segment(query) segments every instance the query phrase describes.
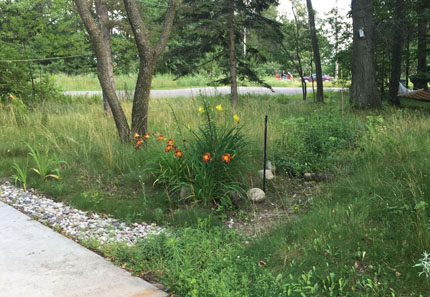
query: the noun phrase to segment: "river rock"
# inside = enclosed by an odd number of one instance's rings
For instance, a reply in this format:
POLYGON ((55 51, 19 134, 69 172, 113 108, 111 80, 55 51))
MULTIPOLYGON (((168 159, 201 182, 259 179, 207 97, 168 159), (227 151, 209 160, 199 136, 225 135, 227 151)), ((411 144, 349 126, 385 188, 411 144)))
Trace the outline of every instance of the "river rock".
POLYGON ((263 202, 265 199, 265 192, 262 190, 258 188, 251 188, 247 193, 248 198, 253 202, 257 203, 259 202, 263 202))

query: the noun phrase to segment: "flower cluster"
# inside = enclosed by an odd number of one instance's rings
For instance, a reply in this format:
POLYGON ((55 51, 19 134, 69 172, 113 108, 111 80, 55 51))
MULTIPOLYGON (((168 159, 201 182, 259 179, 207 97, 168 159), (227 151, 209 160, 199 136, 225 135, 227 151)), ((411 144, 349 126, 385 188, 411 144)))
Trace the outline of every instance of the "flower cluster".
MULTIPOLYGON (((165 148, 165 152, 169 152, 173 150, 175 150, 175 156, 179 158, 183 158, 183 152, 176 146, 174 141, 172 138, 168 139, 162 134, 158 134, 158 135, 155 133, 152 135, 157 136, 157 141, 167 141, 167 144, 165 148)), ((135 149, 139 149, 143 142, 151 137, 149 133, 147 133, 143 136, 139 135, 136 131, 133 137, 136 141, 135 149)), ((187 140, 183 140, 184 144, 187 140)))
POLYGON ((142 144, 146 139, 150 138, 149 132, 142 136, 140 135, 139 135, 136 131, 133 136, 133 139, 137 140, 136 141, 135 149, 139 149, 142 144))
MULTIPOLYGON (((220 112, 224 112, 225 111, 221 104, 215 106, 215 109, 220 112)), ((233 117, 234 121, 238 124, 240 123, 240 119, 238 115, 236 114, 234 114, 233 117)), ((206 111, 204 107, 200 106, 198 109, 199 113, 206 113, 206 111)))
MULTIPOLYGON (((171 138, 167 139, 163 134, 153 133, 153 136, 157 138, 155 139, 160 142, 162 141, 166 141, 166 146, 163 150, 167 153, 174 151, 177 158, 182 158, 184 154, 182 150, 181 150, 175 145, 175 141, 171 138)), ((151 137, 149 132, 142 136, 135 132, 133 137, 136 141, 135 148, 136 150, 140 148, 144 141, 151 137)), ((221 162, 226 163, 224 164, 229 164, 234 157, 230 153, 226 153, 221 156, 221 162)), ((203 163, 207 163, 212 161, 214 157, 208 152, 202 156, 203 163)), ((225 111, 221 104, 215 106, 216 111, 223 112, 225 111)), ((234 113, 233 120, 238 124, 240 123, 240 119, 238 115, 234 113)), ((200 106, 198 109, 199 113, 207 113, 205 107, 200 106)), ((183 143, 186 143, 186 139, 182 139, 183 143)), ((192 127, 188 127, 190 131, 192 127)))
MULTIPOLYGON (((228 153, 225 154, 221 156, 221 161, 227 164, 229 164, 233 157, 228 153)), ((208 162, 212 161, 213 158, 209 152, 207 152, 202 156, 203 162, 207 163, 208 162)))

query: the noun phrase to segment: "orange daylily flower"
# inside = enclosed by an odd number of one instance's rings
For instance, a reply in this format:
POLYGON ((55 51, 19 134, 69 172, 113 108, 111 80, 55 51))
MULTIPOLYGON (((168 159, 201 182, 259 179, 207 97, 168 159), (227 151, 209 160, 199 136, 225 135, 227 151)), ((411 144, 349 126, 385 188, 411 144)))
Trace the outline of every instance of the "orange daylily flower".
POLYGON ((167 143, 167 145, 173 145, 174 144, 174 140, 171 138, 170 138, 167 143))
POLYGON ((143 137, 146 139, 150 138, 150 134, 147 132, 143 137))
POLYGON ((165 137, 161 134, 160 134, 157 139, 159 141, 163 140, 164 138, 165 137))
POLYGON ((165 152, 170 152, 172 149, 173 148, 172 145, 167 145, 165 149, 165 152))
POLYGON ((137 139, 136 138, 140 137, 140 136, 136 131, 133 136, 133 139, 137 139))
POLYGON ((203 158, 203 162, 207 163, 207 162, 211 161, 211 156, 209 152, 208 152, 204 154, 202 158, 203 158))
POLYGON ((227 164, 230 162, 232 158, 230 154, 228 153, 224 154, 221 158, 222 162, 225 162, 227 164))
POLYGON ((183 156, 183 152, 180 150, 176 150, 175 156, 179 158, 181 158, 183 156))
POLYGON ((136 143, 135 149, 139 149, 142 143, 143 143, 143 139, 139 138, 136 143))

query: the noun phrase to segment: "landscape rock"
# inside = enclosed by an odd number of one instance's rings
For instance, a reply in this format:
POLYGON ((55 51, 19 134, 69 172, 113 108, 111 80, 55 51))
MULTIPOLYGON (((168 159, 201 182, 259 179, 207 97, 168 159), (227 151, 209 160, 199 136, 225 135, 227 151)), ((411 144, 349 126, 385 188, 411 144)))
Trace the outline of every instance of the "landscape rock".
POLYGON ((129 226, 119 220, 95 214, 91 214, 54 201, 36 193, 31 189, 27 191, 15 187, 8 182, 0 186, 0 201, 10 205, 33 218, 61 231, 62 233, 75 239, 84 240, 95 240, 101 244, 117 242, 123 242, 129 245, 133 245, 139 240, 143 240, 150 234, 159 234, 164 230, 154 224, 139 223, 135 223, 129 226))
MULTIPOLYGON (((267 169, 266 170, 266 178, 267 180, 271 180, 275 177, 274 176, 271 170, 267 169)), ((259 170, 258 173, 259 174, 261 178, 263 178, 264 170, 259 170)))
POLYGON ((257 203, 262 202, 265 200, 265 192, 262 190, 258 188, 251 188, 247 193, 248 198, 253 202, 257 203))
POLYGON ((266 163, 266 169, 267 169, 274 173, 276 172, 276 169, 275 164, 274 166, 270 160, 269 159, 266 163))

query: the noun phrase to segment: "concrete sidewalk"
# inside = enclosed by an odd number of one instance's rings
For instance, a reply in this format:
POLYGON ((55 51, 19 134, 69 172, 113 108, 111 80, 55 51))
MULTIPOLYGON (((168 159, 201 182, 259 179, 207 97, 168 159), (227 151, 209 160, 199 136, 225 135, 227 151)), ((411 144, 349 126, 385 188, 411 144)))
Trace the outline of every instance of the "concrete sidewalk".
POLYGON ((141 279, 136 277, 114 265, 100 256, 23 214, 0 201, 0 297, 21 297, 25 296, 32 297, 156 297, 167 296, 167 294, 141 279))

